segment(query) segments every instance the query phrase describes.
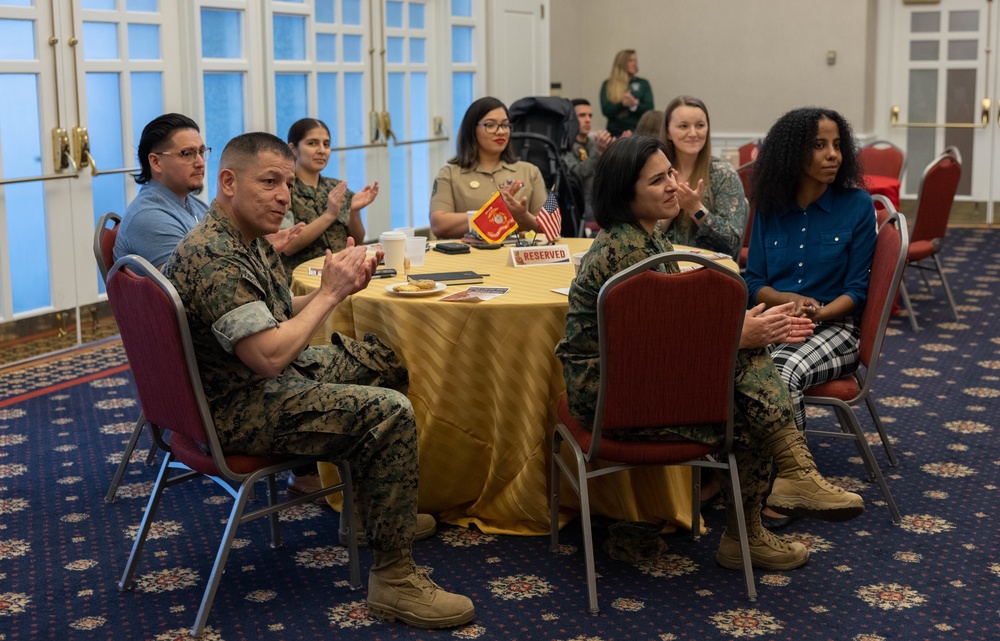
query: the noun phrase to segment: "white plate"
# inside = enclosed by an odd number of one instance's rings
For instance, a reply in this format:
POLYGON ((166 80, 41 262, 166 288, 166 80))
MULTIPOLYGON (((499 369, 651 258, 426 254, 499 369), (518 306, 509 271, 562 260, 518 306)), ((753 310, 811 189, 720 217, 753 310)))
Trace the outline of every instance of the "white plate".
POLYGON ((395 291, 394 288, 405 283, 397 283, 385 286, 386 291, 396 295, 405 296, 413 296, 417 297, 421 296, 425 296, 440 292, 446 288, 446 284, 441 282, 435 282, 435 287, 431 289, 416 291, 395 291))

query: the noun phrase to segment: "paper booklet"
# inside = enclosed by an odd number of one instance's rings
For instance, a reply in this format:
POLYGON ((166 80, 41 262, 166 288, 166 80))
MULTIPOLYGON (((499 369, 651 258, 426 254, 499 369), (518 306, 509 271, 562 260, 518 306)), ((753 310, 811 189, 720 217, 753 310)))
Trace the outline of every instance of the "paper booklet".
POLYGON ((460 301, 465 301, 472 302, 480 300, 488 300, 504 294, 508 292, 510 288, 504 287, 470 287, 466 289, 439 299, 439 301, 455 302, 460 301))

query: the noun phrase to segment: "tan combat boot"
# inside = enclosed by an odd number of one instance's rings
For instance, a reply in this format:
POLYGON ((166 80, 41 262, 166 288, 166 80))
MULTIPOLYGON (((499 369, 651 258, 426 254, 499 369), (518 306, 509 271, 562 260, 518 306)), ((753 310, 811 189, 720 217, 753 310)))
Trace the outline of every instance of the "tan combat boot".
POLYGON ((766 439, 766 443, 779 470, 767 502, 768 507, 784 515, 797 516, 811 516, 828 521, 845 521, 861 515, 864 511, 863 499, 857 494, 846 491, 829 483, 816 469, 815 463, 802 434, 798 429, 792 425, 777 431, 766 439))
MULTIPOLYGON (((747 517, 748 542, 752 567, 767 570, 789 570, 802 566, 808 561, 809 553, 804 545, 774 534, 762 527, 759 515, 759 508, 755 508, 747 517)), ((741 549, 736 524, 728 524, 722 535, 716 558, 719 565, 728 569, 743 570, 741 549)))
MULTIPOLYGON (((436 532, 436 521, 432 515, 428 514, 418 513, 416 517, 414 537, 414 541, 422 540, 433 536, 436 532)), ((361 521, 359 513, 355 504, 351 525, 357 537, 357 545, 359 549, 366 548, 368 544, 361 521)), ((339 541, 341 546, 348 546, 347 531, 347 524, 343 511, 341 514, 339 532, 339 541)))
POLYGON ((418 572, 410 556, 410 549, 387 552, 374 552, 375 561, 369 576, 368 606, 374 618, 391 621, 397 619, 418 628, 444 628, 466 624, 474 618, 475 612, 473 602, 467 597, 445 591, 426 576, 418 572))

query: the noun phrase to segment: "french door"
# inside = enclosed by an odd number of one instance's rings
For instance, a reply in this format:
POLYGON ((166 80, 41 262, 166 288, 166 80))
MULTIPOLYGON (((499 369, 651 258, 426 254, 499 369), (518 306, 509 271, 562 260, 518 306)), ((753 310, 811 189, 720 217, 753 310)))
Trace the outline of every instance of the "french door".
POLYGON ((153 0, 0 0, 0 322, 57 314, 59 319, 57 330, 71 345, 81 341, 85 322, 97 319, 90 307, 103 300, 103 289, 91 248, 96 219, 107 210, 121 212, 134 194, 134 184, 127 176, 134 168, 134 148, 143 124, 164 110, 164 96, 179 92, 163 61, 177 55, 176 3, 153 0))
POLYGON ((963 161, 963 170, 956 201, 964 201, 963 221, 991 223, 998 219, 995 210, 1000 200, 1000 68, 997 50, 997 42, 1000 13, 991 0, 951 0, 935 3, 905 3, 883 0, 880 4, 880 15, 887 15, 892 44, 890 49, 882 53, 890 58, 887 86, 882 91, 875 122, 883 122, 891 140, 907 151, 907 166, 903 187, 904 196, 916 197, 924 167, 948 146, 958 147, 963 161))

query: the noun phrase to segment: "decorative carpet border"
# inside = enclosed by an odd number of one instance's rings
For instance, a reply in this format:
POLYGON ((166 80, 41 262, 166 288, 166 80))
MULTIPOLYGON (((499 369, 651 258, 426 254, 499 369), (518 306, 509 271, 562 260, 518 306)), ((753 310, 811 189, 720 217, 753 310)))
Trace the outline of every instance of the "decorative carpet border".
POLYGON ((82 347, 60 355, 15 366, 0 370, 0 407, 4 407, 51 392, 129 369, 129 365, 119 338, 94 345, 82 347))

